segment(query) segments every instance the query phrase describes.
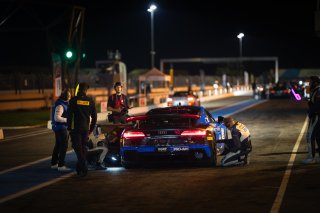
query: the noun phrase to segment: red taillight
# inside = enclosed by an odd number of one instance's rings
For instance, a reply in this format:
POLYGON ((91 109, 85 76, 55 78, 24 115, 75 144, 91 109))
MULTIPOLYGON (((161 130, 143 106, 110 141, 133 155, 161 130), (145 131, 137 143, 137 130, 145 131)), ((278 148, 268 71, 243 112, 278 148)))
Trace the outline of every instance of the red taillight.
POLYGON ((168 106, 172 106, 173 102, 172 104, 173 100, 170 96, 169 98, 168 96, 167 101, 168 106))
POLYGON ((181 136, 206 136, 206 130, 185 130, 187 131, 183 131, 181 134, 181 136))
POLYGON ((190 96, 188 96, 188 101, 194 101, 194 97, 190 96))
POLYGON ((125 132, 123 135, 124 138, 127 139, 134 138, 138 138, 145 137, 145 134, 142 132, 125 132))

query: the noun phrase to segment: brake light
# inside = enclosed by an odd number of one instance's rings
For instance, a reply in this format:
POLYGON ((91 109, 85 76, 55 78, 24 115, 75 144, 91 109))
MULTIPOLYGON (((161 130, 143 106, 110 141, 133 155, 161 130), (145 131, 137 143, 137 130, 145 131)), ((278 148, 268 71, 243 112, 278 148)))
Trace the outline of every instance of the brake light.
POLYGON ((173 100, 170 96, 169 98, 168 96, 167 101, 168 106, 172 106, 172 102, 173 100))
POLYGON ((183 131, 181 134, 181 136, 206 136, 206 130, 185 130, 187 131, 183 131))
POLYGON ((125 139, 136 138, 145 137, 145 134, 142 132, 125 132, 123 135, 123 136, 125 139))
POLYGON ((190 96, 188 97, 188 101, 194 101, 194 98, 190 96))
POLYGON ((195 101, 194 97, 190 96, 189 95, 187 99, 188 101, 188 105, 191 106, 193 105, 195 101))

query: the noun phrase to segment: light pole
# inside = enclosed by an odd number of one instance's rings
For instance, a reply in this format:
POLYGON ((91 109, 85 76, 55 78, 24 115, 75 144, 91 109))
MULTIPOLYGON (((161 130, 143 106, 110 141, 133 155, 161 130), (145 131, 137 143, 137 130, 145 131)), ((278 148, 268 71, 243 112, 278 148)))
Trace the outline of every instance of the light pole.
POLYGON ((239 37, 239 48, 240 46, 239 50, 240 52, 239 56, 242 57, 242 39, 244 36, 244 34, 243 33, 239 33, 237 36, 238 39, 239 37))
POLYGON ((150 12, 151 18, 151 52, 150 50, 151 58, 151 68, 154 68, 154 58, 156 53, 154 49, 154 26, 153 22, 154 18, 154 11, 155 11, 157 7, 153 4, 152 4, 147 11, 150 12))
MULTIPOLYGON (((237 36, 238 39, 239 37, 239 52, 240 50, 239 55, 240 59, 239 66, 240 72, 241 72, 243 68, 242 63, 242 39, 244 36, 244 34, 243 33, 239 33, 237 36)), ((244 82, 245 80, 245 76, 243 76, 244 78, 244 82)), ((236 83, 239 85, 239 82, 236 83)))

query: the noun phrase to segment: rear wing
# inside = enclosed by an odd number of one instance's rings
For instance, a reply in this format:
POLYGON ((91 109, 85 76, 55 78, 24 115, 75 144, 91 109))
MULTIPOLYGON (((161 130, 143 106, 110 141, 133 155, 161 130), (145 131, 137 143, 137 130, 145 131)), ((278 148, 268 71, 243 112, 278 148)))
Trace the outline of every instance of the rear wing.
POLYGON ((135 116, 130 117, 126 118, 126 122, 128 122, 140 120, 145 120, 149 118, 155 118, 172 117, 179 117, 183 118, 198 119, 200 118, 200 115, 190 114, 181 114, 176 113, 172 114, 167 114, 151 115, 135 116))

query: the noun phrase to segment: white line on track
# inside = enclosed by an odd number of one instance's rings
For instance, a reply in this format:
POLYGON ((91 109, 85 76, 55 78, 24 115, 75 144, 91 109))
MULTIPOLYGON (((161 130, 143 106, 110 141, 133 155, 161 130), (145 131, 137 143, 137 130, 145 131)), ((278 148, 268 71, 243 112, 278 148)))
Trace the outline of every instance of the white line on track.
MULTIPOLYGON (((13 171, 29 166, 45 161, 51 159, 51 156, 45 158, 43 158, 36 161, 35 161, 25 164, 11 168, 6 170, 0 171, 0 175, 13 171)), ((75 151, 71 150, 67 152, 68 153, 66 154, 71 153, 75 151)))
MULTIPOLYGON (((16 198, 26 194, 45 187, 55 183, 62 180, 66 179, 76 174, 76 172, 73 172, 69 173, 54 179, 40 184, 35 186, 16 193, 2 198, 0 198, 0 204, 5 202, 16 198)), ((0 172, 0 175, 13 171, 26 167, 32 165, 45 161, 51 159, 51 156, 39 160, 22 165, 12 168, 5 170, 0 172)), ((71 150, 66 153, 71 153, 75 151, 71 150)))
POLYGON ((294 161, 295 161, 296 155, 297 152, 301 141, 307 126, 308 121, 308 117, 307 116, 304 123, 300 133, 298 137, 289 160, 286 170, 282 179, 282 181, 272 207, 270 211, 270 213, 278 213, 280 209, 283 199, 288 183, 291 173, 294 161))
POLYGON ((16 198, 26 194, 34 191, 45 187, 55 183, 62 180, 66 179, 74 175, 75 175, 76 172, 72 172, 70 173, 69 173, 54 179, 50 181, 45 182, 35 186, 19 192, 2 198, 0 200, 0 204, 5 202, 16 198))
POLYGON ((45 134, 52 132, 52 130, 44 129, 46 130, 42 130, 26 133, 22 134, 8 137, 0 141, 0 142, 4 142, 13 140, 20 139, 27 137, 35 136, 45 134))

